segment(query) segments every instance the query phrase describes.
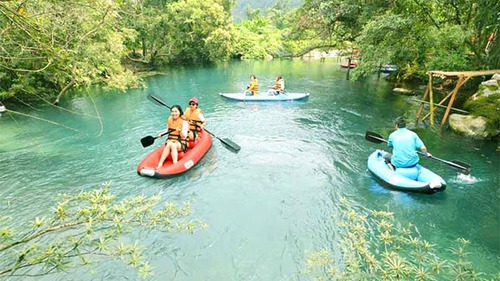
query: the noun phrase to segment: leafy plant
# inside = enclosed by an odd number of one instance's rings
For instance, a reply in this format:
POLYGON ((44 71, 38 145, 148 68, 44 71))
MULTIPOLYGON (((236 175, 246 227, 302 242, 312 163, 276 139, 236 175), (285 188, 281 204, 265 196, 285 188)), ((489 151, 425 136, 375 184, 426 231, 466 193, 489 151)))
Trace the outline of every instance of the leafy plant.
MULTIPOLYGON (((314 280, 468 280, 487 280, 485 274, 477 272, 467 260, 467 252, 466 247, 470 242, 464 239, 457 239, 454 247, 449 250, 453 254, 451 259, 442 258, 442 254, 436 246, 422 238, 414 225, 401 226, 396 222, 394 213, 386 211, 374 211, 362 212, 349 209, 344 209, 338 224, 341 228, 340 235, 338 242, 339 252, 337 256, 325 249, 314 252, 308 256, 303 274, 314 280)), ((342 198, 343 203, 347 203, 346 199, 342 198)))
POLYGON ((152 274, 152 268, 142 255, 142 248, 136 243, 128 243, 122 238, 137 228, 145 228, 169 233, 182 232, 192 233, 196 230, 207 225, 197 220, 186 220, 192 211, 190 203, 186 202, 183 206, 178 207, 171 203, 165 203, 163 207, 159 206, 162 202, 160 195, 150 196, 139 196, 119 201, 110 192, 110 186, 107 182, 103 188, 74 195, 63 194, 51 213, 44 217, 37 217, 27 225, 18 228, 10 226, 11 218, 0 216, 0 276, 39 276, 61 271, 66 271, 79 266, 90 266, 105 257, 119 260, 128 265, 138 269, 140 275, 145 276, 152 274))

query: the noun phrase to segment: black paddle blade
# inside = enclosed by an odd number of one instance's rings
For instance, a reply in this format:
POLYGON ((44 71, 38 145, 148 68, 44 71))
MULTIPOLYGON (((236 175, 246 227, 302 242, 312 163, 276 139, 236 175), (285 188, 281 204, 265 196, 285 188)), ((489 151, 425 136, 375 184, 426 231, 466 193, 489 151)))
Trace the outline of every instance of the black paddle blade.
POLYGON ((155 140, 155 137, 149 136, 147 136, 145 137, 140 140, 143 147, 147 147, 153 144, 155 140))
POLYGON ((366 131, 365 135, 365 139, 367 140, 375 143, 379 143, 386 142, 386 140, 380 135, 374 132, 366 131))
POLYGON ((453 163, 452 167, 453 167, 459 171, 463 174, 467 175, 470 174, 471 169, 471 165, 467 163, 457 160, 452 160, 451 163, 453 163))
POLYGON ((157 96, 156 96, 152 94, 148 94, 147 98, 157 104, 161 106, 166 106, 164 107, 170 108, 162 99, 157 96))
MULTIPOLYGON (((470 174, 471 166, 467 163, 460 161, 457 160, 449 161, 442 159, 439 158, 432 155, 431 154, 430 158, 438 161, 443 163, 447 165, 455 170, 459 171, 461 173, 466 175, 470 174)), ((422 154, 421 152, 418 153, 422 154)))
POLYGON ((238 153, 241 148, 241 147, 232 141, 226 138, 224 139, 219 139, 225 147, 229 149, 231 151, 235 153, 238 153))

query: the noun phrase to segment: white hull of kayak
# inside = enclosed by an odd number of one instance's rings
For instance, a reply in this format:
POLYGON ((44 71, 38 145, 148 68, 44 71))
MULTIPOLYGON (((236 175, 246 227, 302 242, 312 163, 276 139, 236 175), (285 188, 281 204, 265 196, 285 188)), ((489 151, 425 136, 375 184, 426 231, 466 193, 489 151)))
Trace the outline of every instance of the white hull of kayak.
POLYGON ((247 96, 242 93, 219 93, 219 95, 229 99, 241 101, 288 101, 304 99, 308 97, 311 93, 287 93, 275 95, 266 93, 260 93, 255 96, 247 96))

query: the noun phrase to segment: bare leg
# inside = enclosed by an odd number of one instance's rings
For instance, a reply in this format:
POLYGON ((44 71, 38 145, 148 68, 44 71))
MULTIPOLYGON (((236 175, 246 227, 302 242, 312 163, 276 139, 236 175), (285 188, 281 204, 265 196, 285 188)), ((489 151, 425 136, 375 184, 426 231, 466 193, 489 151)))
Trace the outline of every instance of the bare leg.
POLYGON ((180 147, 181 146, 180 143, 176 143, 178 142, 174 143, 173 142, 172 149, 172 160, 174 164, 177 163, 178 159, 178 150, 180 147))
POLYGON ((157 169, 161 168, 165 160, 169 155, 171 148, 169 144, 171 143, 167 143, 165 146, 163 151, 159 162, 156 168, 157 169))
POLYGON ((392 171, 395 171, 395 167, 390 163, 387 163, 387 164, 392 171))

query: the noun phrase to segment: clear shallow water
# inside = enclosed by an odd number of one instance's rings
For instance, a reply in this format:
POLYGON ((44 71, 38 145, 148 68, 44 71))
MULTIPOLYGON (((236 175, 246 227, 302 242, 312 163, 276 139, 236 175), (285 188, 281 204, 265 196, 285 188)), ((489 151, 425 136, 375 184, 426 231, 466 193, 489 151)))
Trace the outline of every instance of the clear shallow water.
MULTIPOLYGON (((61 123, 78 131, 14 115, 4 115, 0 119, 0 212, 18 218, 19 225, 44 212, 53 205, 55 195, 64 192, 75 193, 97 187, 103 182, 111 180, 114 193, 121 197, 164 192, 165 200, 179 202, 194 199, 195 216, 207 222, 210 228, 190 235, 137 234, 149 248, 148 257, 155 268, 155 280, 299 280, 307 253, 324 248, 333 248, 337 227, 331 217, 340 211, 340 197, 347 197, 353 209, 392 210, 401 223, 413 222, 425 238, 443 249, 451 248, 455 239, 462 237, 470 240, 470 258, 478 269, 490 273, 498 272, 500 261, 500 225, 499 158, 496 143, 468 140, 450 131, 416 130, 434 155, 447 160, 457 159, 471 164, 473 168, 471 177, 461 177, 441 163, 424 158, 421 163, 441 175, 449 183, 446 192, 432 196, 394 192, 381 187, 366 170, 366 159, 373 150, 385 146, 364 141, 365 130, 376 131, 387 137, 395 117, 406 112, 412 117, 418 105, 390 92, 392 87, 382 80, 371 79, 363 82, 345 81, 345 73, 335 62, 272 61, 227 63, 209 67, 177 69, 147 80, 148 89, 117 93, 91 94, 64 101, 62 105, 80 115, 49 107, 29 114, 61 123), (159 141, 149 148, 142 148, 139 139, 163 129, 168 113, 166 108, 155 105, 145 97, 150 92, 162 97, 169 105, 180 104, 185 107, 190 96, 197 96, 208 122, 207 128, 221 138, 228 138, 243 147, 238 155, 229 152, 215 138, 213 147, 198 165, 189 172, 173 179, 159 180, 140 177, 136 174, 137 164, 159 141), (250 74, 256 74, 263 89, 272 85, 277 74, 285 76, 287 89, 292 92, 311 92, 307 101, 280 103, 246 103, 229 101, 219 96, 218 92, 235 92, 243 90, 248 83, 250 74), (97 109, 101 119, 94 118, 97 109)), ((115 262, 106 262, 99 265, 92 274, 80 269, 75 273, 56 275, 59 280, 112 280, 135 279, 137 273, 115 262)))

